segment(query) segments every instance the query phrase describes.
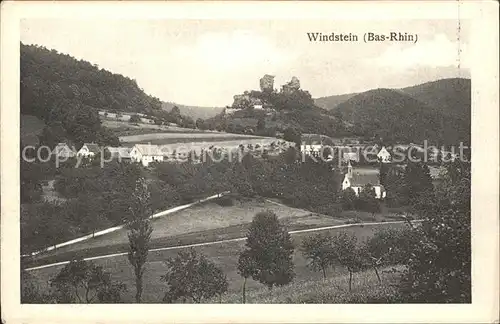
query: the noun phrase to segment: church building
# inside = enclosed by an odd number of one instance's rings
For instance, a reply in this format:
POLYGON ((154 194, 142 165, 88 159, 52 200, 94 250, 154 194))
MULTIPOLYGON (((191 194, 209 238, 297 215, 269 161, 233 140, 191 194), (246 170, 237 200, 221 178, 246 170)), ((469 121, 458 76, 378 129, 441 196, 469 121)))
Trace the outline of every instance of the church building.
POLYGON ((386 194, 384 187, 380 183, 379 176, 378 172, 363 172, 354 170, 349 160, 347 168, 347 172, 344 176, 342 184, 342 191, 348 188, 352 188, 356 194, 358 196, 367 184, 369 184, 374 188, 375 192, 376 198, 380 199, 385 198, 386 194))

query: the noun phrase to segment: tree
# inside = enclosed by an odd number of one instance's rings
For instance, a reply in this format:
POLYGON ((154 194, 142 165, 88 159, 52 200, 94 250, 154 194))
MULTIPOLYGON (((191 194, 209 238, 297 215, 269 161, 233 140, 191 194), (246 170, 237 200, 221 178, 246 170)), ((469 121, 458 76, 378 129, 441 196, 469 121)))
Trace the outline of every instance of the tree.
POLYGON ((356 194, 353 189, 349 187, 342 191, 341 199, 342 207, 345 210, 351 210, 355 208, 356 206, 356 202, 357 198, 356 194))
POLYGON ((126 286, 121 283, 115 283, 111 281, 110 273, 103 271, 102 266, 98 266, 91 262, 88 262, 81 260, 73 260, 68 264, 58 273, 56 277, 50 280, 50 286, 55 290, 54 295, 58 303, 91 303, 97 301, 104 303, 115 303, 120 301, 121 293, 126 290, 126 286))
POLYGON ((54 297, 49 294, 41 292, 37 286, 35 285, 33 276, 26 271, 21 269, 21 275, 20 279, 21 289, 21 303, 32 304, 40 304, 49 302, 54 297))
POLYGON ((246 252, 251 263, 255 265, 251 274, 253 279, 267 285, 270 289, 274 286, 280 286, 285 285, 291 282, 295 275, 293 262, 292 258, 294 249, 290 236, 283 226, 279 222, 276 214, 270 211, 256 213, 249 229, 246 242, 246 252))
POLYGON ((365 260, 364 260, 362 251, 358 248, 357 243, 357 238, 353 234, 349 235, 345 232, 342 232, 332 237, 332 245, 335 252, 335 259, 340 265, 345 266, 349 273, 349 292, 352 288, 353 274, 362 270, 366 267, 365 260))
POLYGON ((295 143, 297 150, 301 150, 300 149, 302 142, 302 138, 301 140, 302 134, 300 130, 301 129, 290 127, 289 127, 284 130, 284 140, 295 143))
POLYGON ((258 119, 257 124, 257 126, 256 127, 258 131, 260 131, 264 130, 266 125, 265 120, 263 116, 262 116, 258 119))
POLYGON ((372 217, 374 217, 375 213, 379 212, 380 210, 380 205, 379 201, 376 197, 376 193, 375 190, 371 184, 367 184, 367 186, 366 184, 361 192, 360 192, 358 201, 359 203, 359 208, 364 211, 372 213, 372 217))
POLYGON ((334 252, 331 243, 331 238, 326 235, 318 234, 312 236, 306 237, 302 243, 302 247, 301 248, 304 255, 310 261, 308 265, 314 270, 322 270, 323 278, 326 279, 326 269, 331 266, 333 266, 334 256, 334 252))
POLYGON ((439 303, 471 303, 471 215, 470 202, 471 194, 470 171, 470 163, 459 162, 448 166, 448 171, 441 185, 437 187, 435 195, 422 195, 416 205, 416 212, 426 221, 420 226, 414 226, 413 230, 419 238, 411 248, 412 257, 408 259, 407 268, 402 281, 401 292, 409 301, 416 302, 439 303))
POLYGON ((141 121, 141 119, 139 115, 133 114, 135 115, 131 115, 129 121, 131 123, 140 123, 141 121))
POLYGON ((418 202, 422 195, 426 195, 433 192, 433 188, 432 180, 428 166, 422 162, 409 162, 406 167, 404 175, 404 192, 408 198, 411 205, 418 202))
POLYGON ((191 248, 187 251, 182 251, 174 258, 167 259, 165 263, 167 267, 167 271, 165 275, 161 276, 161 280, 168 284, 168 290, 165 294, 163 301, 170 303, 191 300, 198 304, 203 300, 217 296, 221 297, 223 293, 227 292, 228 285, 226 277, 222 270, 209 260, 202 254, 198 255, 195 250, 191 248))
POLYGON ((251 257, 249 250, 244 250, 240 255, 238 261, 238 272, 244 279, 243 285, 242 288, 242 303, 245 304, 246 302, 246 287, 247 279, 253 275, 256 271, 255 259, 251 257))
POLYGON ((178 106, 173 106, 170 112, 171 115, 177 123, 180 118, 181 118, 181 114, 180 110, 178 106))
POLYGON ((368 260, 371 264, 380 282, 381 280, 378 271, 379 267, 384 266, 402 264, 406 264, 411 256, 411 251, 412 247, 420 238, 410 228, 394 229, 390 228, 377 231, 374 235, 365 242, 364 249, 368 260))
POLYGON ((132 203, 130 209, 132 216, 132 221, 128 226, 129 230, 128 234, 129 242, 129 246, 128 259, 134 269, 136 289, 135 301, 140 304, 143 287, 143 276, 147 259, 152 230, 149 218, 151 216, 150 195, 147 185, 145 182, 144 178, 140 178, 137 182, 132 198, 132 203))
POLYGON ((207 127, 204 120, 201 118, 197 118, 195 124, 196 124, 196 128, 203 130, 207 129, 207 127))

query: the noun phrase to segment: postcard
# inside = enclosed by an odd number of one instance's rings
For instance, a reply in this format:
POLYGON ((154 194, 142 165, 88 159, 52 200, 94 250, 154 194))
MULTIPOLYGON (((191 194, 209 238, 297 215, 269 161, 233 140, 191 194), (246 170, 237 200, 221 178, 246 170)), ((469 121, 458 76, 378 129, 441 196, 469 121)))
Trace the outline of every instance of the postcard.
POLYGON ((498 4, 493 2, 211 2, 39 2, 2 2, 1 149, 2 320, 6 323, 249 323, 397 323, 401 322, 492 323, 499 321, 498 104, 498 4))

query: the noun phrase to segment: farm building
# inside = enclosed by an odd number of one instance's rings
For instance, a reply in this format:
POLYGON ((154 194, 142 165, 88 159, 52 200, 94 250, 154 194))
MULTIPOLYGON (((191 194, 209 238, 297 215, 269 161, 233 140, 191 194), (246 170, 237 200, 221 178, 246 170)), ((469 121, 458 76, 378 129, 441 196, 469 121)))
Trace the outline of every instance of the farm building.
POLYGON ((58 143, 56 147, 54 149, 52 153, 54 155, 58 157, 59 158, 69 158, 77 156, 76 155, 76 151, 74 150, 75 149, 70 147, 65 143, 58 143))
POLYGON ((144 166, 148 166, 152 162, 163 162, 164 158, 164 155, 161 149, 158 145, 144 144, 135 144, 130 153, 130 157, 132 162, 140 162, 144 166))
POLYGON ((77 156, 79 156, 87 158, 91 158, 98 154, 100 151, 100 149, 98 145, 94 143, 84 143, 83 145, 77 153, 77 156))

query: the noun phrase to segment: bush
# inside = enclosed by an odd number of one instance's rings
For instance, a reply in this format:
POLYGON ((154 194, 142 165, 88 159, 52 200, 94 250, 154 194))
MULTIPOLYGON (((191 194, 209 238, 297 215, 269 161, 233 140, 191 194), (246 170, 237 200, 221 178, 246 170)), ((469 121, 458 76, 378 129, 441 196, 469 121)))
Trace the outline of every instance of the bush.
POLYGON ((132 115, 129 120, 129 123, 137 123, 141 122, 141 119, 139 115, 132 115))
POLYGON ((223 196, 215 200, 215 203, 219 205, 219 206, 226 207, 232 206, 234 205, 234 201, 232 197, 228 196, 223 196))

